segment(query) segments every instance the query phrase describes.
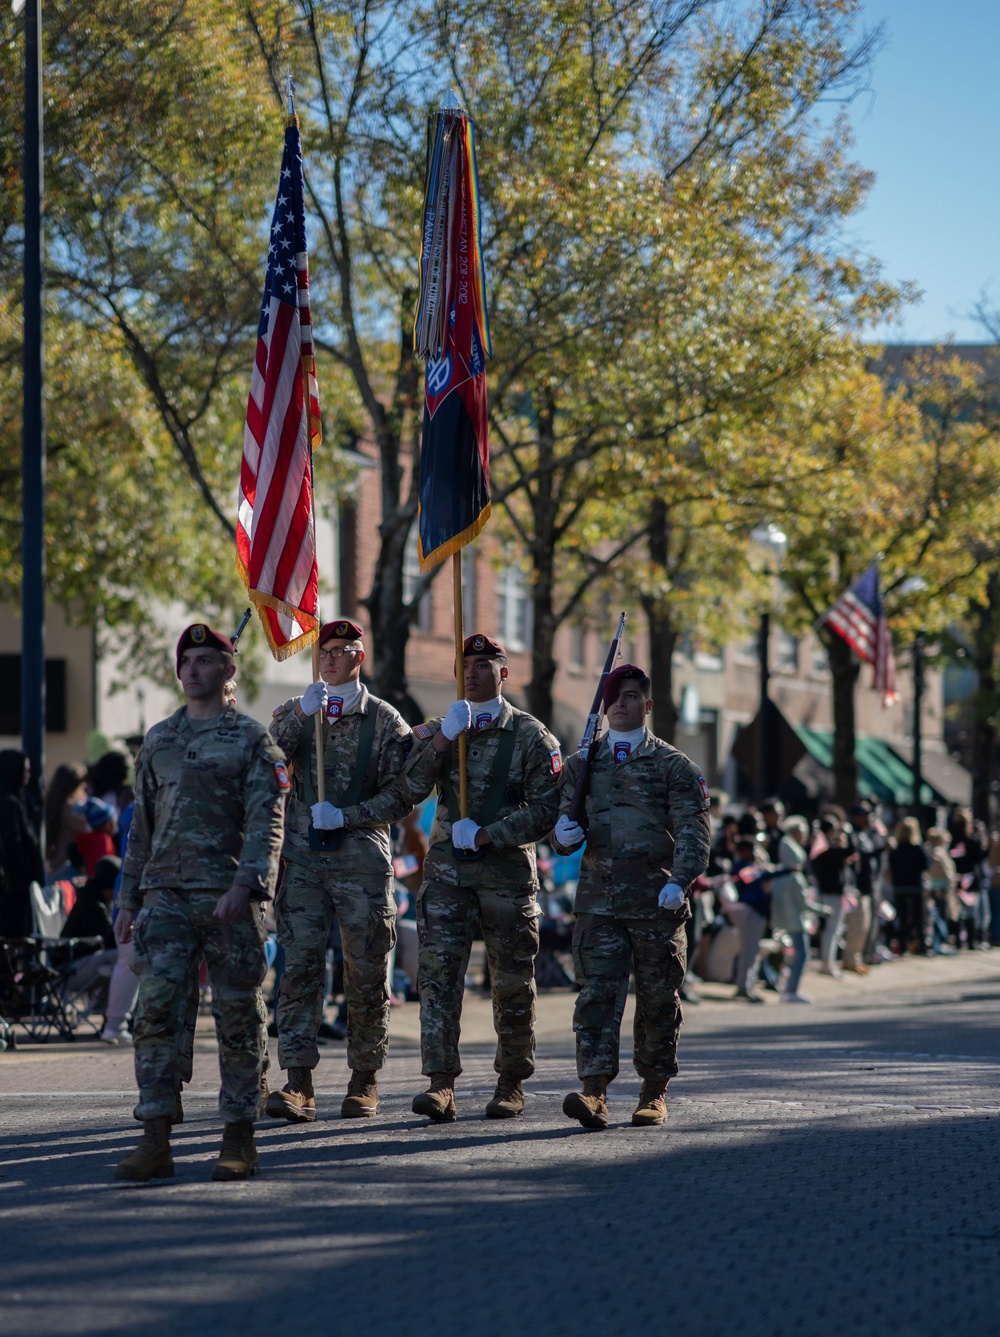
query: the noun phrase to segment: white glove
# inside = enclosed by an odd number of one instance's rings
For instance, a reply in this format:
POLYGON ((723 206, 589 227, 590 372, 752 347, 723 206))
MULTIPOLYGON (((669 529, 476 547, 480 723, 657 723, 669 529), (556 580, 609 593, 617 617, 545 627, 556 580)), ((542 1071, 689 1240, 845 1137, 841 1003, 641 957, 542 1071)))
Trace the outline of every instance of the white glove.
POLYGON ((328 687, 324 681, 318 681, 310 684, 305 690, 300 700, 302 711, 307 715, 311 715, 326 707, 328 696, 328 687))
POLYGON ((558 843, 565 848, 574 849, 585 841, 586 835, 582 827, 577 823, 571 820, 567 814, 562 814, 555 825, 554 832, 558 843))
POLYGON ((453 702, 442 722, 441 729, 447 739, 453 740, 471 727, 472 713, 470 703, 464 699, 453 702))
POLYGON ((662 909, 674 911, 680 910, 683 906, 686 898, 684 889, 676 882, 670 881, 662 888, 658 896, 658 906, 662 909))
POLYGON ((479 825, 470 818, 463 818, 453 823, 451 836, 454 849, 471 851, 476 849, 476 835, 480 829, 479 825))
POLYGON ((344 818, 342 810, 326 801, 314 804, 311 808, 312 822, 316 830, 336 830, 344 828, 344 818))

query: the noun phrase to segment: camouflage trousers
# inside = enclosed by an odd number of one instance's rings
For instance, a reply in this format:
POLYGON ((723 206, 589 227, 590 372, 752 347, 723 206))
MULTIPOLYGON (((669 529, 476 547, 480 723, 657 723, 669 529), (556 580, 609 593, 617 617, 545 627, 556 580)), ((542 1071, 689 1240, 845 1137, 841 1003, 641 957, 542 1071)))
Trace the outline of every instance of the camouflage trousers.
MULTIPOLYGON (((179 1045, 178 1073, 182 1084, 190 1084, 193 1074, 194 1041, 200 1000, 200 988, 199 983, 200 959, 194 965, 184 1005, 183 1018, 178 1027, 179 1045)), ((263 1074, 269 1070, 270 1062, 267 1041, 267 1010, 260 987, 255 992, 255 1005, 261 1036, 261 1045, 263 1052, 263 1074)))
POLYGON ((387 1052, 389 1007, 388 958, 395 943, 395 909, 391 878, 352 878, 311 867, 287 862, 275 904, 278 938, 285 952, 285 968, 280 980, 277 1013, 279 1065, 285 1069, 294 1066, 315 1068, 319 1061, 317 1035, 323 1012, 327 940, 335 913, 340 927, 344 958, 344 988, 348 1011, 347 1060, 353 1071, 372 1071, 382 1068, 387 1052))
POLYGON ((162 891, 153 904, 140 910, 133 931, 134 949, 131 964, 140 981, 133 1038, 139 1099, 135 1116, 144 1120, 172 1114, 182 1081, 190 1080, 193 1048, 193 1023, 197 1010, 197 972, 202 955, 207 961, 218 1045, 221 1080, 220 1111, 226 1121, 246 1122, 255 1120, 260 1098, 260 1081, 266 1054, 266 1032, 262 1024, 263 1007, 259 987, 265 974, 263 907, 252 901, 243 919, 223 921, 212 914, 220 896, 217 891, 162 891))
POLYGON ((498 1037, 495 1070, 517 1081, 531 1076, 534 1070, 535 983, 533 966, 539 948, 538 909, 534 896, 520 892, 474 889, 428 880, 422 886, 417 898, 418 958, 422 1071, 426 1075, 441 1072, 460 1073, 459 1040, 465 976, 477 925, 482 929, 490 971, 494 1025, 498 1037))
POLYGON ((587 912, 576 919, 573 937, 573 955, 577 981, 582 987, 575 1004, 573 1027, 576 1037, 577 1066, 579 1077, 606 1075, 611 1081, 619 1072, 619 1037, 631 970, 635 974, 634 1067, 642 1079, 666 1080, 677 1074, 676 1049, 682 1016, 678 992, 685 977, 687 949, 685 924, 666 912, 658 919, 622 919, 587 912))

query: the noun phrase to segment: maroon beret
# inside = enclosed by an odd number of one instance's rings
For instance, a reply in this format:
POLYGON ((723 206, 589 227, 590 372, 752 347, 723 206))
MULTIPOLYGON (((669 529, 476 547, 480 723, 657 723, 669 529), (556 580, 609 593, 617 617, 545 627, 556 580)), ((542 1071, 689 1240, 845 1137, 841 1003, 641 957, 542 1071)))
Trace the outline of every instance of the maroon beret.
POLYGON ((212 629, 203 623, 196 623, 188 627, 182 634, 178 642, 176 652, 176 665, 178 678, 180 674, 181 657, 184 651, 190 648, 201 648, 207 646, 231 654, 235 653, 232 641, 228 636, 212 629))
POLYGON ((363 639, 362 627, 347 618, 341 618, 324 624, 320 629, 318 642, 321 647, 328 639, 335 638, 348 640, 363 639))
POLYGON ((621 689, 622 682, 630 679, 641 680, 647 677, 646 673, 638 666, 633 664, 623 664, 614 669, 608 676, 605 682, 602 697, 604 709, 606 712, 617 698, 621 689))
POLYGON ((475 633, 466 638, 463 650, 464 656, 468 657, 473 655, 491 658, 506 658, 506 651, 500 643, 481 633, 475 633))

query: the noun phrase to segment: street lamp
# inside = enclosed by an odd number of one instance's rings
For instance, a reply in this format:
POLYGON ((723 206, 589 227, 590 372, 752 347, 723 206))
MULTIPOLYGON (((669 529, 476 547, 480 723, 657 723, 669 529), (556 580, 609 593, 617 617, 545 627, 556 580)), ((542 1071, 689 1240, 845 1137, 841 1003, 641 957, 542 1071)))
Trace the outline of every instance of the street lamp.
POLYGON ((787 538, 783 531, 772 523, 755 527, 750 536, 757 558, 758 569, 768 580, 768 599, 762 610, 758 634, 759 694, 755 788, 755 798, 759 804, 776 790, 777 758, 777 721, 769 690, 769 650, 772 589, 772 578, 780 568, 787 545, 787 538))

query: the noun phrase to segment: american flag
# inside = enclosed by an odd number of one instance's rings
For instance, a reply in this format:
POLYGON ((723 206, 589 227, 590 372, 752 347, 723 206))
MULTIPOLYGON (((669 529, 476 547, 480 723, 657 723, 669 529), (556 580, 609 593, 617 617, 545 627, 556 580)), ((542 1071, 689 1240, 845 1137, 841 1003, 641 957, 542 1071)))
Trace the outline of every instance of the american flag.
POLYGON ((882 693, 884 706, 890 706, 897 700, 895 663, 890 633, 880 592, 878 564, 874 561, 857 582, 848 589, 822 619, 852 647, 863 661, 874 664, 873 688, 882 693))
POLYGON ((309 306, 301 146, 297 117, 288 117, 280 180, 271 226, 266 277, 245 426, 237 530, 237 565, 252 602, 258 609, 272 653, 280 661, 310 645, 318 634, 318 578, 313 511, 312 448, 321 444, 320 415, 309 306))

